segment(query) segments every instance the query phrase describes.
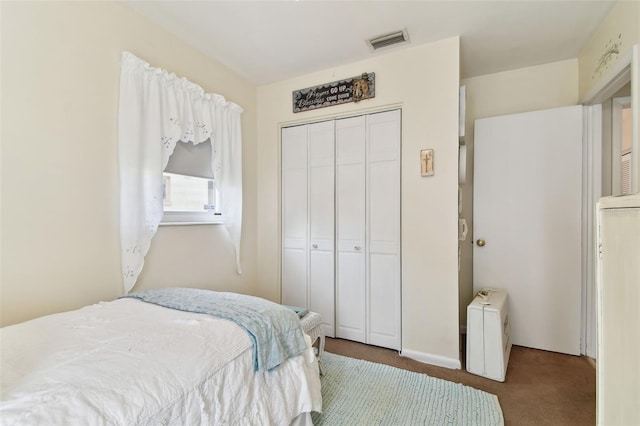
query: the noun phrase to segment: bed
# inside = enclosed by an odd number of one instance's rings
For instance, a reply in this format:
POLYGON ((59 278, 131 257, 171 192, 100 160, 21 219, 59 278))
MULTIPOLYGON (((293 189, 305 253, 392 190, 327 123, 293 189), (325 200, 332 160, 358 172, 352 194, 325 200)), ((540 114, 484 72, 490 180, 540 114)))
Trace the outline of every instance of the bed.
MULTIPOLYGON (((279 362, 273 355, 274 346, 292 346, 296 352, 295 344, 271 341, 273 334, 252 333, 251 327, 227 316, 225 308, 220 316, 200 312, 200 307, 189 306, 186 310, 159 305, 133 296, 103 302, 74 311, 51 315, 0 329, 1 375, 0 422, 4 425, 269 425, 310 424, 310 411, 321 411, 320 381, 317 361, 308 336, 303 335, 297 315, 286 308, 260 299, 261 303, 274 305, 281 315, 298 324, 285 332, 302 335, 304 346, 302 351, 279 362)), ((262 330, 271 319, 260 323, 253 319, 262 330)), ((255 318, 256 309, 251 308, 248 315, 255 318)), ((194 291, 212 293, 204 290, 187 290, 192 296, 194 291)))

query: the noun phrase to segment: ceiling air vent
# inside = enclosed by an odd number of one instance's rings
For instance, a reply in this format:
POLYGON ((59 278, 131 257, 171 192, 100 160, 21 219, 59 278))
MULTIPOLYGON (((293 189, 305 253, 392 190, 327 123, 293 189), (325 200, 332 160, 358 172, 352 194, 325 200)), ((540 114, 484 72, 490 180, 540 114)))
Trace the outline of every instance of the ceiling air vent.
POLYGON ((372 39, 368 40, 369 45, 375 50, 385 47, 400 43, 408 42, 409 40, 407 31, 405 29, 398 31, 379 36, 372 39))

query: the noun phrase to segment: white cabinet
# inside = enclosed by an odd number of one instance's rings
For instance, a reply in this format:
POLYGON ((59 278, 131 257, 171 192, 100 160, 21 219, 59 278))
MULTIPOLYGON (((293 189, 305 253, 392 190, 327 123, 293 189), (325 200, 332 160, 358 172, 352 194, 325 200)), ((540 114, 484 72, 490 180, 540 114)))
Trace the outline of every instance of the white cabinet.
POLYGON ((640 333, 638 329, 640 322, 640 194, 621 197, 606 197, 599 200, 598 207, 598 237, 597 320, 598 346, 597 369, 597 425, 640 425, 640 411, 638 400, 640 393, 640 333))
POLYGON ((400 350, 401 323, 400 274, 400 110, 282 129, 282 204, 283 212, 282 295, 283 303, 306 307, 323 315, 325 334, 400 350))

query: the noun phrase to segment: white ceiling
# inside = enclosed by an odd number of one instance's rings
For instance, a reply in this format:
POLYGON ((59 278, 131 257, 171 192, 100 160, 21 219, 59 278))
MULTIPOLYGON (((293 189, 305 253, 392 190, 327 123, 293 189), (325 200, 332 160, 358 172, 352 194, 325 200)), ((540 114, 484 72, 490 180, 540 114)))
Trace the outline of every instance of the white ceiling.
POLYGON ((461 77, 465 78, 578 57, 580 50, 614 4, 609 0, 586 1, 574 0, 432 1, 240 1, 142 1, 126 0, 128 5, 257 85, 266 84, 387 53, 395 49, 402 49, 459 35, 461 39, 461 77), (373 52, 366 42, 370 38, 406 27, 411 42, 386 48, 373 52))

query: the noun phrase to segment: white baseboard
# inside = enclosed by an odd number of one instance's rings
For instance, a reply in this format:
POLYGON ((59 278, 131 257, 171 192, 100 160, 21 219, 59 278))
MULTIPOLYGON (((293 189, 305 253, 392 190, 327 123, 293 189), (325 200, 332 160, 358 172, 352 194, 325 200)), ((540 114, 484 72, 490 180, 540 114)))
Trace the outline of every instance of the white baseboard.
POLYGON ((454 369, 461 369, 461 363, 459 359, 450 358, 437 355, 420 352, 411 350, 407 350, 403 349, 399 355, 410 358, 425 363, 447 368, 454 369))

